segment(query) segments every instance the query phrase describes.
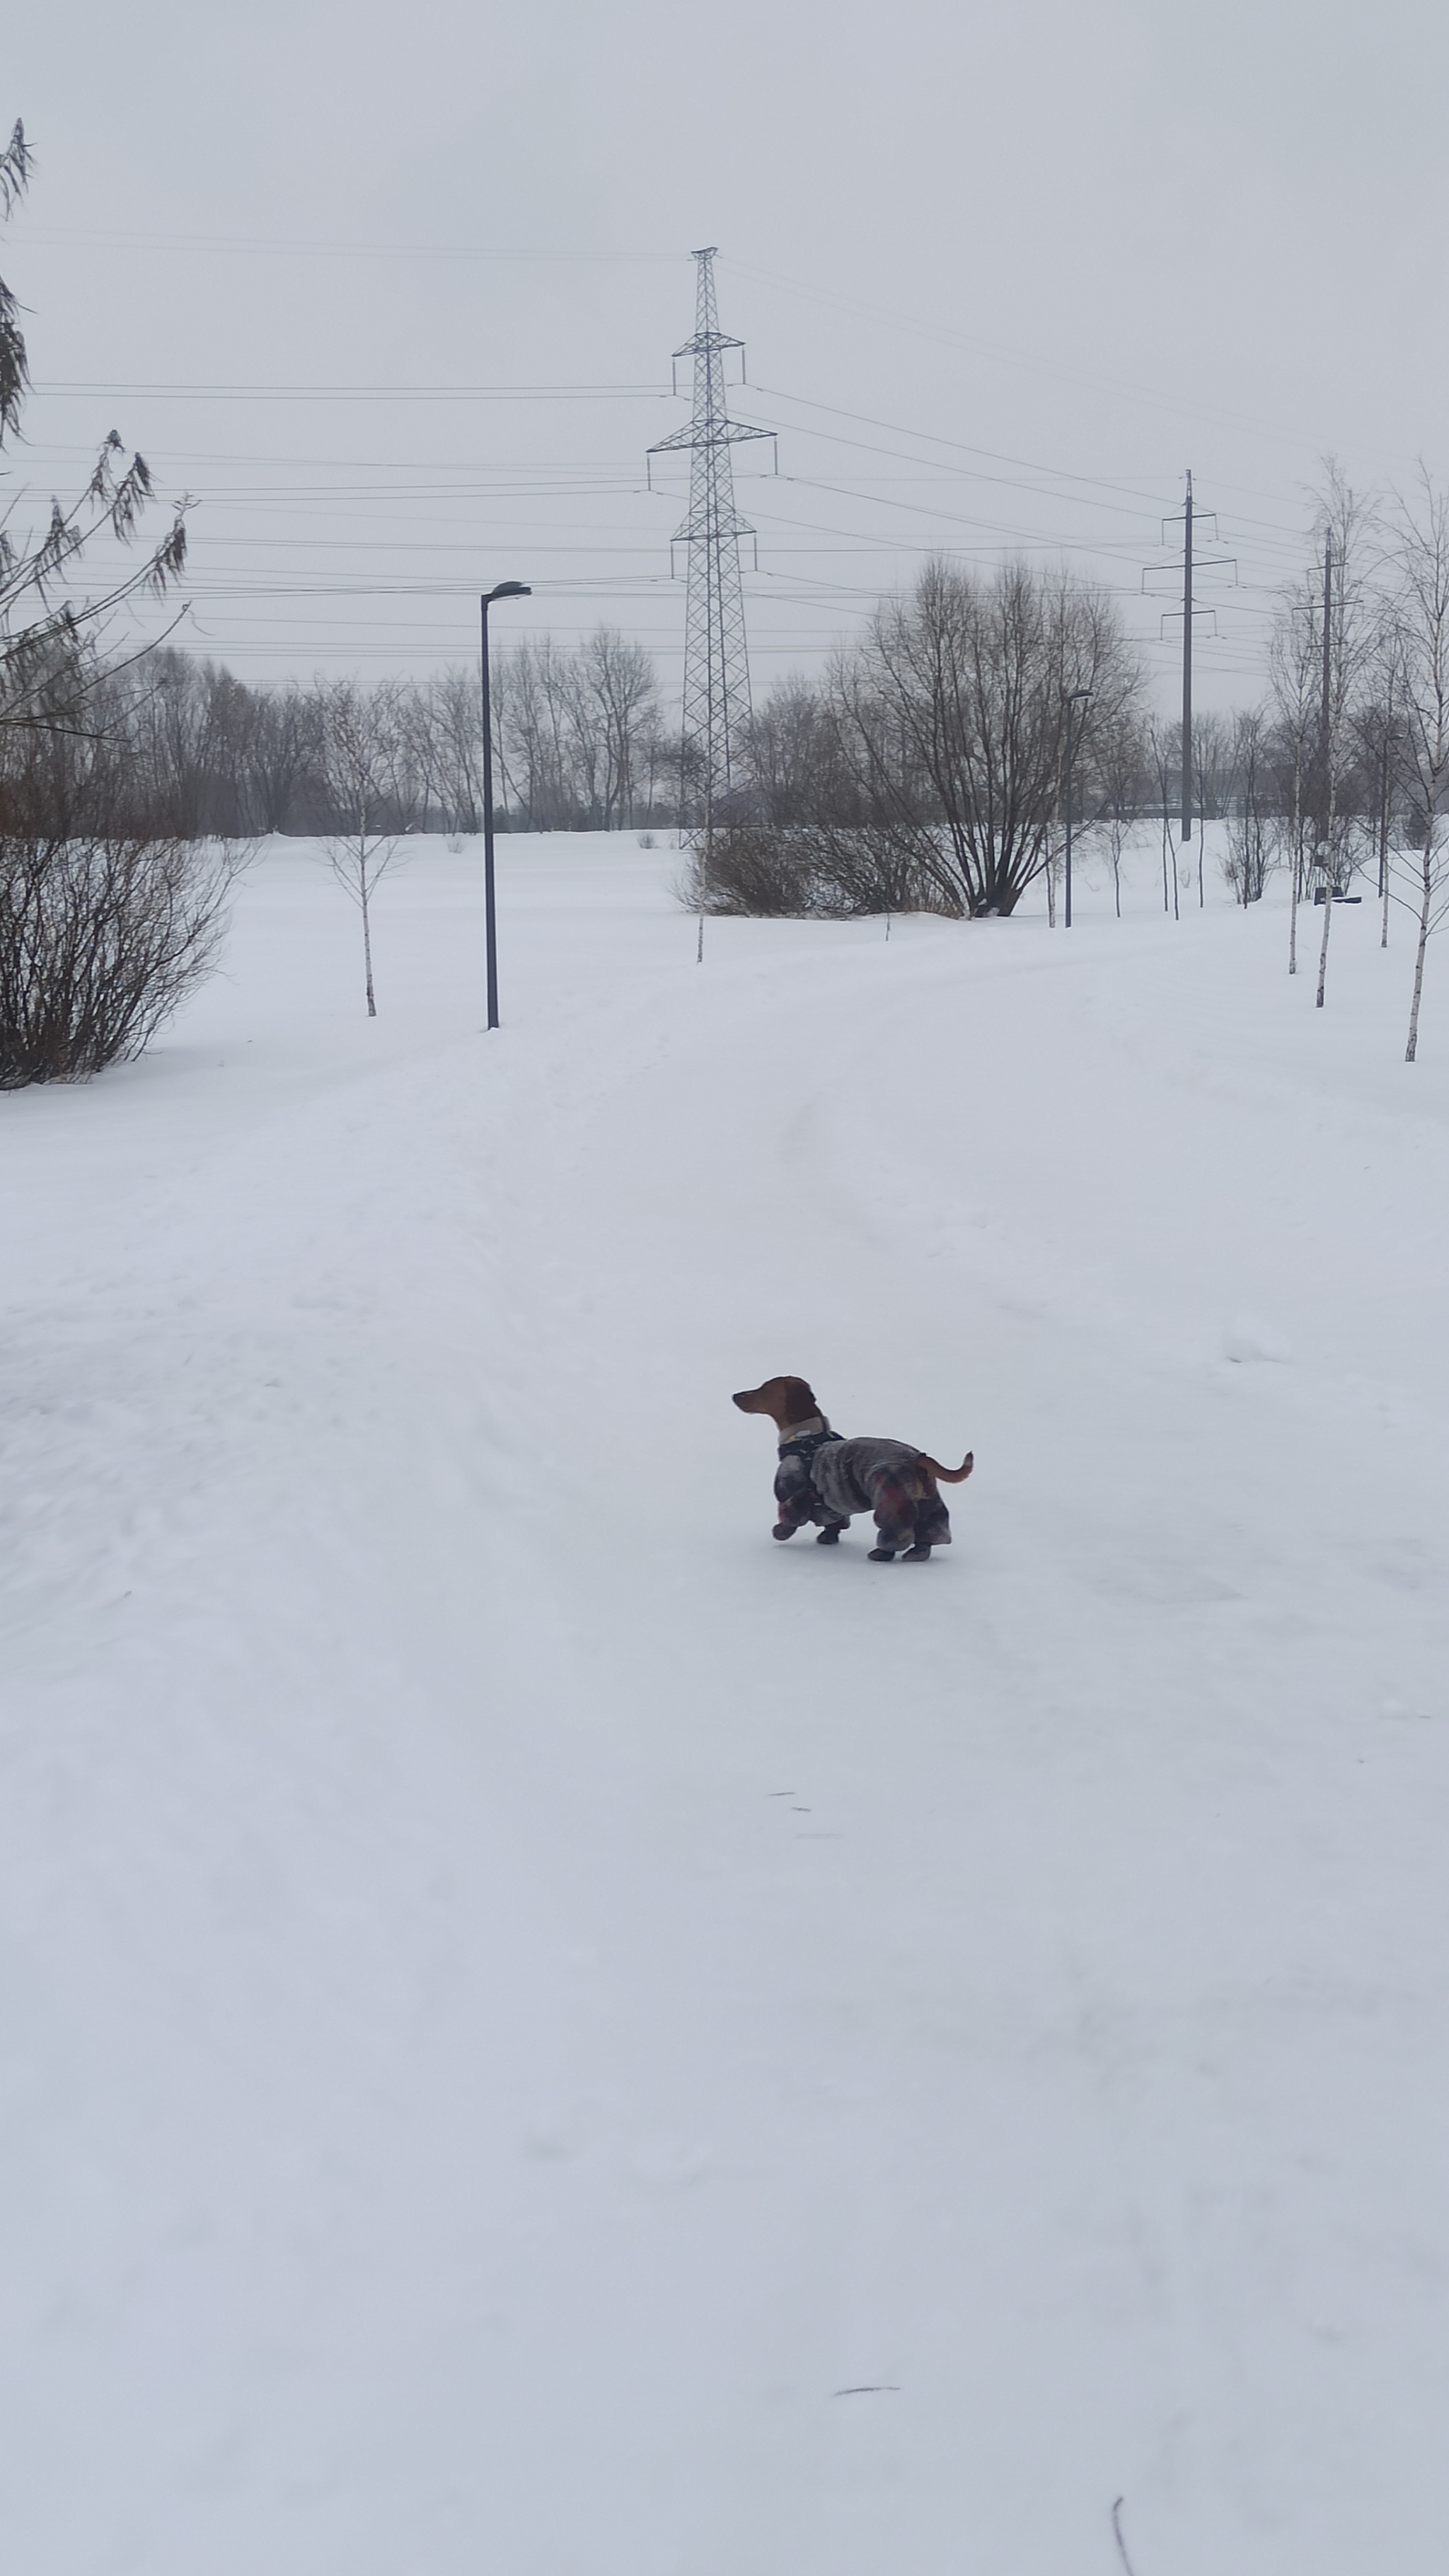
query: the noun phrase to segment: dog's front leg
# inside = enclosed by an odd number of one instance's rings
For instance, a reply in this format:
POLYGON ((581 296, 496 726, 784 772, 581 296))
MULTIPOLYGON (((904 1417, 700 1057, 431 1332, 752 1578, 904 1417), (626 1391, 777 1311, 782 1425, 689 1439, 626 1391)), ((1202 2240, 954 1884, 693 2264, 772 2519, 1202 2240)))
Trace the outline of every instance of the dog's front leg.
POLYGON ((774 1481, 774 1493, 779 1515, 771 1535, 777 1540, 787 1540, 814 1518, 818 1499, 804 1461, 793 1454, 780 1462, 774 1481))

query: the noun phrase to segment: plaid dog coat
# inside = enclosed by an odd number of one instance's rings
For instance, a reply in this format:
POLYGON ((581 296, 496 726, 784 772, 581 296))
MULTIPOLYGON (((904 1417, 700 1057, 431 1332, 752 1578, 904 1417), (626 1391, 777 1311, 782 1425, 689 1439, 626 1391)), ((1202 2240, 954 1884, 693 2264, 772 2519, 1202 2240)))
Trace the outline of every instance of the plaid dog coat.
POLYGON ((898 1441, 871 1437, 846 1438, 834 1432, 822 1416, 811 1423, 793 1426, 780 1444, 774 1492, 778 1508, 777 1535, 788 1536, 812 1521, 823 1528, 843 1528, 854 1514, 869 1512, 874 1516, 880 1546, 897 1551, 914 1545, 933 1547, 952 1543, 948 1511, 919 1452, 898 1441))

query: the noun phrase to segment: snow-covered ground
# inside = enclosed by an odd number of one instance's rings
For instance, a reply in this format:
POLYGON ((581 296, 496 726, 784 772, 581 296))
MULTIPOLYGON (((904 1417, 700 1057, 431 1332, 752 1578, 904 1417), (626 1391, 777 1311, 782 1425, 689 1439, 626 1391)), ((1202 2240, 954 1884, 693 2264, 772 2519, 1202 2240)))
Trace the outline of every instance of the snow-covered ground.
POLYGON ((1408 936, 1382 957, 1373 904, 1336 916, 1328 1010, 1286 975, 1282 903, 1161 920, 1151 850, 1121 925, 1097 886, 1068 938, 1043 923, 711 924, 703 970, 669 887, 678 858, 620 837, 501 846, 503 1032, 484 1037, 478 858, 421 848, 378 898, 378 1022, 363 1017, 357 920, 305 846, 269 849, 243 886, 226 971, 137 1066, 0 1102, 3 1280, 4 2566, 57 2576, 1116 2576, 1114 2497, 1137 2576, 1440 2576, 1449 2508, 1446 2151, 1449 960, 1431 959, 1419 1066, 1403 1066, 1408 936), (922 1569, 770 1541, 772 1438, 728 1393, 779 1369, 808 1374, 836 1423, 978 1458, 949 1550, 922 1569))

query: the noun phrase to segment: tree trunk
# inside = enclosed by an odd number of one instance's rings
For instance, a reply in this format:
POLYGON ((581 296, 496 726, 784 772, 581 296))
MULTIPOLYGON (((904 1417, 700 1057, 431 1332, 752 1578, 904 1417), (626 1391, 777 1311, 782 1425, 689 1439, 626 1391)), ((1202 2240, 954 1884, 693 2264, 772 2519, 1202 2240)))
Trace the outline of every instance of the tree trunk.
POLYGON ((1408 1037, 1405 1058, 1406 1064, 1416 1061, 1417 1032, 1433 889, 1433 845, 1431 836, 1426 836, 1423 860, 1423 893, 1419 927, 1408 1037))
POLYGON ((1386 748, 1381 766, 1379 785, 1379 830, 1378 837, 1379 879, 1378 892, 1387 901, 1388 875, 1388 854, 1391 804, 1389 756, 1386 748))
POLYGON ((1291 976, 1296 974, 1296 929, 1302 870, 1301 835, 1301 781, 1299 764, 1295 759, 1291 854, 1292 858, 1292 875, 1290 909, 1290 947, 1288 971, 1291 976))
POLYGON ((373 981, 372 956, 370 938, 370 892, 365 859, 360 870, 360 895, 364 944, 366 995, 368 1017, 377 1017, 373 981))
POLYGON ((1325 866, 1324 901, 1324 927, 1321 942, 1315 1007, 1323 1008, 1325 995, 1326 968, 1332 912, 1333 894, 1332 878, 1330 870, 1325 866))
POLYGON ((1386 849, 1383 864, 1381 949, 1386 950, 1388 945, 1389 915, 1389 863, 1386 849))
POLYGON ((1321 944, 1315 1007, 1322 1008, 1324 1004, 1327 960, 1334 894, 1334 873, 1332 859, 1332 833, 1336 815, 1336 793, 1331 784, 1329 799, 1326 837, 1324 847, 1324 900, 1325 920, 1321 944))

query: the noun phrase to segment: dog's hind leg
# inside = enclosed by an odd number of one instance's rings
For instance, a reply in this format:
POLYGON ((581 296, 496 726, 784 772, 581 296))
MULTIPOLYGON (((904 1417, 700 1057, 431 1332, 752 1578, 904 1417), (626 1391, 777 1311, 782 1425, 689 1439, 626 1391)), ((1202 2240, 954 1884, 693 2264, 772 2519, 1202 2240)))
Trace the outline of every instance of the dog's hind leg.
POLYGON ((932 1490, 917 1505, 914 1529, 914 1544, 909 1553, 915 1562, 929 1557, 932 1547, 952 1544, 949 1514, 940 1494, 932 1490))
POLYGON ((870 1551, 870 1561, 891 1561, 900 1550, 912 1544, 916 1536, 916 1498, 904 1484, 885 1474, 872 1479, 870 1487, 877 1533, 877 1546, 870 1551))

